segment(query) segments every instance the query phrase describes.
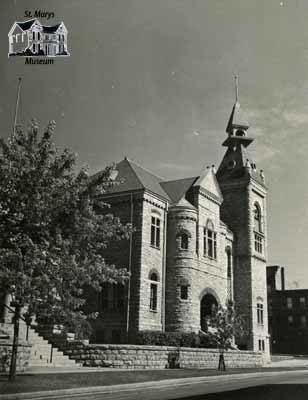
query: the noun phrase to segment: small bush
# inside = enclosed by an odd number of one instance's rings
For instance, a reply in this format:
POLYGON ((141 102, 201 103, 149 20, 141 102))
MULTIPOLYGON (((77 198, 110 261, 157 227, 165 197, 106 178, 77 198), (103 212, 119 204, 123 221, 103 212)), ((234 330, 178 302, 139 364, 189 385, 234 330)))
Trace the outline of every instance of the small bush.
POLYGON ((133 342, 133 344, 142 345, 172 346, 176 347, 207 348, 215 348, 216 344, 212 342, 209 336, 204 334, 200 334, 192 332, 191 333, 177 332, 171 332, 149 331, 140 331, 133 342))

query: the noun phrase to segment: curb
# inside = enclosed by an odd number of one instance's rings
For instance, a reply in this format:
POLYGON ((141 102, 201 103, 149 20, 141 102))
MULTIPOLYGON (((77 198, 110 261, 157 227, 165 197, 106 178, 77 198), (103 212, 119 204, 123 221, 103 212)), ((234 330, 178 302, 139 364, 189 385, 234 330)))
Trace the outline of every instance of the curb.
MULTIPOLYGON (((36 392, 19 393, 0 395, 0 400, 33 400, 56 399, 63 398, 63 396, 68 396, 72 398, 84 395, 99 394, 111 394, 115 392, 130 392, 139 389, 151 389, 175 386, 177 387, 201 383, 211 383, 217 381, 217 374, 216 376, 206 377, 200 377, 182 378, 154 381, 115 385, 105 386, 97 386, 57 390, 36 392)), ((285 375, 304 374, 308 373, 307 369, 302 370, 289 371, 261 372, 254 373, 232 374, 219 376, 219 381, 236 381, 245 378, 254 378, 271 377, 285 375)), ((258 382, 254 385, 257 386, 258 382)))

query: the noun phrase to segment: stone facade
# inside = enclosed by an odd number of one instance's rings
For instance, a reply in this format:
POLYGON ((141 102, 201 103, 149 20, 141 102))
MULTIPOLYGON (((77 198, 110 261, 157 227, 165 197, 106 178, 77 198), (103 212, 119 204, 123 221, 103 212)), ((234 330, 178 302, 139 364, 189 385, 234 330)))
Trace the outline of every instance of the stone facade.
POLYGON ((117 265, 127 267, 131 273, 130 281, 123 289, 120 308, 115 306, 117 289, 104 288, 99 301, 101 305, 101 315, 96 322, 96 342, 108 343, 125 343, 139 331, 147 330, 162 331, 197 331, 204 328, 204 320, 218 304, 224 305, 228 299, 234 300, 237 308, 246 318, 249 329, 248 341, 240 344, 243 349, 260 351, 269 356, 269 341, 267 329, 266 263, 267 253, 267 240, 266 189, 264 175, 248 157, 246 147, 253 141, 247 134, 248 124, 241 122, 242 112, 237 102, 233 108, 227 129, 228 136, 223 144, 227 149, 218 171, 213 167, 208 167, 198 176, 171 181, 166 181, 126 158, 117 164, 119 184, 103 196, 103 200, 111 205, 110 212, 120 217, 123 223, 130 222, 135 229, 129 241, 117 243, 109 248, 105 258, 117 265))

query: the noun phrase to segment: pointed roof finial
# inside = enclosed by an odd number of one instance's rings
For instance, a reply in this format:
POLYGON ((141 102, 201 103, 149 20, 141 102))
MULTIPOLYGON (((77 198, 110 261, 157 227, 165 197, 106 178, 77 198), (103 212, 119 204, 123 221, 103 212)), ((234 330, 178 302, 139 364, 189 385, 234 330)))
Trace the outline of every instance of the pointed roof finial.
POLYGON ((235 78, 235 101, 237 104, 238 100, 238 75, 235 75, 234 80, 235 78))

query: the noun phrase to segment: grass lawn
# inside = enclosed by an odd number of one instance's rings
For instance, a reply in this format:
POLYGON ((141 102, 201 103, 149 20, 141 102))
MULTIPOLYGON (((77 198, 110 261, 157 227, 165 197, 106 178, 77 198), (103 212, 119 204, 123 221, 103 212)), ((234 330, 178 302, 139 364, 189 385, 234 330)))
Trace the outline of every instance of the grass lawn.
MULTIPOLYGON (((170 379, 231 374, 265 371, 269 369, 231 369, 224 372, 219 372, 216 370, 205 370, 165 369, 167 370, 123 371, 115 370, 95 372, 61 373, 39 374, 27 374, 17 375, 15 382, 8 382, 8 377, 4 375, 0 375, 0 394, 18 393, 64 389, 85 387, 92 386, 102 386, 122 384, 170 379)), ((278 369, 271 369, 271 371, 278 369)))
MULTIPOLYGON (((28 374, 18 375, 15 382, 8 382, 8 377, 4 375, 0 376, 0 394, 16 393, 42 391, 61 389, 75 388, 91 386, 101 386, 142 382, 169 379, 204 376, 219 375, 220 373, 215 370, 203 370, 165 369, 167 370, 123 371, 114 371, 89 372, 67 373, 35 374, 28 374)), ((226 373, 237 373, 241 370, 230 370, 226 373)))

